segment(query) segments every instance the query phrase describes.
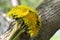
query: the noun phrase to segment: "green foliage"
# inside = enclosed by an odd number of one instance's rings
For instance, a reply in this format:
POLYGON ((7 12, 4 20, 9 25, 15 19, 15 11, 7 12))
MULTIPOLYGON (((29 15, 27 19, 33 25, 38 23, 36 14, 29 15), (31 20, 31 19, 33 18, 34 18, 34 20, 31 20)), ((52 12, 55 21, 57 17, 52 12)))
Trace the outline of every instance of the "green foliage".
POLYGON ((35 9, 45 0, 20 0, 21 5, 26 5, 32 7, 34 9, 35 9))
POLYGON ((11 4, 10 0, 0 0, 0 12, 5 12, 6 13, 10 10, 11 6, 11 4))

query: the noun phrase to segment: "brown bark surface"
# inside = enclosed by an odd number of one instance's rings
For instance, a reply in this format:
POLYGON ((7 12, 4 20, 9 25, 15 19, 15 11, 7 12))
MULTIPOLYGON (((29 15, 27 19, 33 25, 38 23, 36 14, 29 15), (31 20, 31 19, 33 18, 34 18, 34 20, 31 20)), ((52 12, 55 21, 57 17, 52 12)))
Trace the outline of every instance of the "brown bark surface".
POLYGON ((39 15, 41 15, 42 21, 42 27, 37 38, 34 39, 37 40, 49 40, 55 32, 59 29, 60 29, 60 0, 46 0, 36 9, 39 11, 39 15))

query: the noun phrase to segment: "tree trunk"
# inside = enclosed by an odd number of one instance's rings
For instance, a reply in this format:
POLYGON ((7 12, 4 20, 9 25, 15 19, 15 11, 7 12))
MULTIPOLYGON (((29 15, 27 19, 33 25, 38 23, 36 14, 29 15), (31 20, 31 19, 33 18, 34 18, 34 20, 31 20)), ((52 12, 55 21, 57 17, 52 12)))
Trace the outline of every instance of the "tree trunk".
POLYGON ((38 37, 35 38, 35 40, 49 40, 55 32, 59 29, 60 29, 60 0, 46 0, 36 9, 39 11, 39 15, 41 15, 42 21, 42 27, 39 33, 38 37))

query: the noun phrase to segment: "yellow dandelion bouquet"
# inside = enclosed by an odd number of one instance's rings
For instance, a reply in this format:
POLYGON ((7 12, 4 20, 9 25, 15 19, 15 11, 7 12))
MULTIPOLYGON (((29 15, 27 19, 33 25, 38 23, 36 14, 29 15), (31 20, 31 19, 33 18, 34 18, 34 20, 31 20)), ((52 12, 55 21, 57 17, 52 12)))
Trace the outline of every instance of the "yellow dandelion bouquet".
POLYGON ((30 35, 30 37, 34 37, 38 35, 38 33, 41 27, 41 18, 38 16, 38 12, 36 10, 33 10, 33 9, 27 6, 24 6, 24 5, 19 5, 12 8, 7 15, 9 17, 15 20, 16 23, 16 26, 13 29, 9 37, 8 37, 8 40, 17 40, 18 37, 19 37, 19 35, 21 35, 21 33, 22 33, 25 31, 30 35), (15 34, 17 30, 18 32, 17 34, 15 34), (21 23, 22 25, 20 25, 21 23), (19 31, 17 29, 19 29, 19 31), (24 26, 22 27, 22 26, 24 26), (20 25, 20 26, 19 25, 20 25))

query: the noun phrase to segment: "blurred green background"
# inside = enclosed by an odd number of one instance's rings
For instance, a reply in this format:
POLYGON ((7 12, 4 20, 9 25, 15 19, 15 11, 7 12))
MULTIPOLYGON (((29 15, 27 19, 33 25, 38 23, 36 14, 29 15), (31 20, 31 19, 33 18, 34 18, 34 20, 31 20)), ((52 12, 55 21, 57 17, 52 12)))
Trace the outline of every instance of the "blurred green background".
POLYGON ((51 38, 50 40, 60 40, 60 28, 51 38))
MULTIPOLYGON (((40 5, 43 0, 32 0, 34 1, 30 0, 18 0, 20 1, 17 0, 20 6, 21 5, 26 5, 32 7, 34 9, 35 9, 40 5)), ((0 12, 2 12, 7 13, 11 8, 13 6, 11 0, 0 0, 0 12)))
POLYGON ((11 1, 9 0, 0 0, 0 12, 8 13, 7 12, 11 9, 11 1))

